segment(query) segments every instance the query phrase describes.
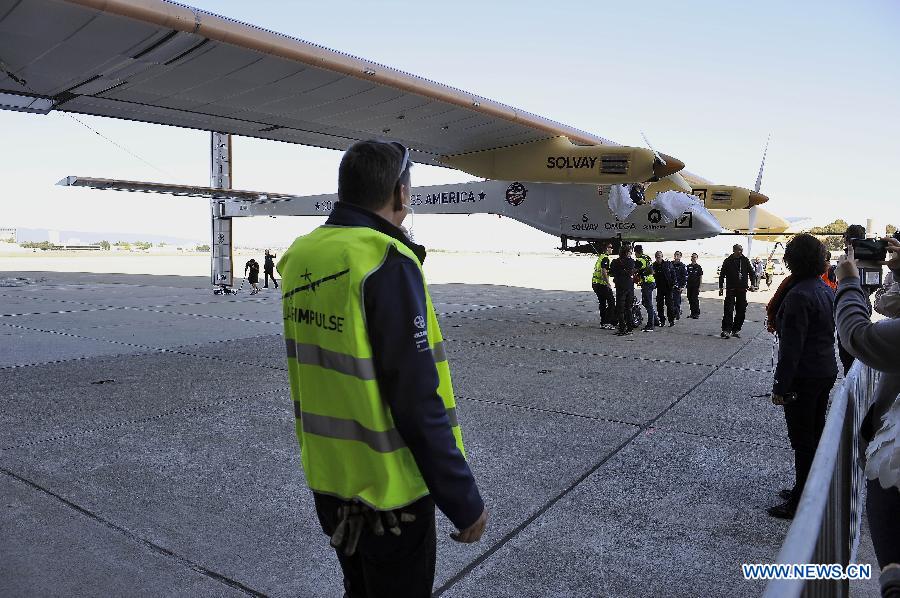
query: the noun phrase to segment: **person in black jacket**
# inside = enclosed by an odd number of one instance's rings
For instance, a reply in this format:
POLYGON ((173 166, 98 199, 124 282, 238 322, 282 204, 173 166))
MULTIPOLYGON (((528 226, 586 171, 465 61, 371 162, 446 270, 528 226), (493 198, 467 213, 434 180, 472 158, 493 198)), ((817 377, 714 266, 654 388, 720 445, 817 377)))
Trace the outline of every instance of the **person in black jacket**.
POLYGON ((254 295, 260 292, 260 288, 258 284, 259 264, 252 258, 246 262, 245 266, 244 275, 251 287, 250 295, 254 295))
POLYGON ((820 278, 825 269, 825 246, 813 235, 801 234, 794 237, 786 246, 784 258, 794 283, 783 299, 777 313, 775 325, 779 340, 779 351, 771 400, 777 405, 783 405, 788 432, 794 455, 796 480, 793 488, 782 492, 785 502, 767 509, 769 514, 776 517, 789 519, 793 517, 807 478, 824 427, 828 398, 837 376, 837 363, 834 350, 835 326, 833 314, 834 291, 820 278))
POLYGON ((733 247, 733 254, 727 257, 722 264, 719 277, 719 296, 723 296, 723 285, 725 293, 725 298, 721 337, 727 339, 730 335, 740 339, 740 332, 745 319, 747 300, 746 294, 749 288, 757 286, 757 279, 749 259, 743 255, 742 245, 736 244, 733 247), (752 280, 752 284, 747 283, 752 280))
POLYGON ((692 252, 691 259, 691 263, 687 265, 687 294, 690 306, 691 313, 689 317, 693 319, 699 319, 700 315, 699 293, 703 275, 703 270, 697 261, 698 259, 698 254, 692 252))
MULTIPOLYGON (((427 493, 403 508, 403 512, 415 516, 407 521, 399 511, 377 511, 354 497, 312 492, 322 531, 330 537, 344 576, 345 596, 431 596, 436 566, 436 505, 459 531, 450 535, 455 541, 469 543, 480 540, 489 516, 468 462, 456 443, 453 423, 438 388, 446 381, 435 366, 444 350, 429 349, 428 323, 429 299, 421 267, 426 249, 412 242, 400 227, 409 210, 410 171, 409 150, 396 142, 361 141, 348 148, 340 164, 338 176, 338 200, 324 225, 338 232, 330 242, 357 231, 383 238, 377 248, 385 253, 382 262, 354 289, 344 279, 345 293, 356 293, 335 309, 357 309, 363 312, 352 317, 365 324, 363 329, 344 328, 336 333, 352 336, 370 350, 369 374, 352 374, 371 381, 392 419, 397 440, 408 452, 388 474, 397 475, 401 485, 408 471, 418 471, 427 493), (375 525, 380 517, 390 523, 389 513, 394 519, 395 528, 375 525)), ((352 424, 349 428, 334 423, 320 429, 320 434, 352 435, 363 429, 365 439, 380 433, 362 427, 355 419, 331 419, 352 424)), ((357 386, 327 388, 330 400, 338 403, 365 399, 357 386)), ((330 362, 312 369, 332 368, 347 372, 352 355, 328 351, 330 362)), ((304 274, 283 284, 297 292, 316 292, 304 274)), ((284 277, 286 260, 304 258, 288 249, 278 267, 284 277)), ((299 348, 290 364, 312 362, 316 359, 300 355, 299 348)), ((306 415, 297 419, 299 429, 307 428, 306 415)), ((339 480, 349 472, 333 471, 329 474, 339 480)))
POLYGON ((632 256, 633 251, 631 246, 623 243, 619 253, 619 257, 613 260, 610 265, 610 271, 616 290, 616 303, 618 322, 618 336, 632 334, 633 328, 632 311, 634 303, 634 284, 633 279, 637 269, 636 263, 632 256))
POLYGON ((682 251, 676 251, 673 256, 672 266, 674 274, 674 285, 672 295, 676 320, 680 319, 682 312, 682 292, 686 286, 687 278, 687 270, 686 266, 682 261, 682 251))
POLYGON ((267 249, 265 252, 263 270, 264 268, 264 288, 268 288, 268 283, 270 277, 276 289, 280 288, 274 274, 274 270, 275 266, 274 261, 276 255, 267 249))
POLYGON ((673 298, 673 293, 675 286, 675 275, 672 263, 664 259, 662 250, 654 253, 655 260, 652 265, 653 273, 657 287, 656 306, 659 322, 659 326, 664 326, 668 317, 670 327, 675 326, 676 315, 673 298))

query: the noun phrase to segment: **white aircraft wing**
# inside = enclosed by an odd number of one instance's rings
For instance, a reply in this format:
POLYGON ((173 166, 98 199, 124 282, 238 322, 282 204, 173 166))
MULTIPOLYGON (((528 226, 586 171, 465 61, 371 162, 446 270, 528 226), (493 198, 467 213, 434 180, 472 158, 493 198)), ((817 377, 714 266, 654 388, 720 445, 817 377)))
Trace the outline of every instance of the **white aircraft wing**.
MULTIPOLYGON (((398 140, 411 148, 416 162, 437 164, 438 158, 564 136, 576 144, 618 145, 610 140, 476 95, 359 58, 190 7, 161 0, 0 0, 0 107, 35 112, 56 110, 185 127, 342 150, 357 140, 375 138, 398 140)), ((689 181, 702 178, 682 172, 689 181)))

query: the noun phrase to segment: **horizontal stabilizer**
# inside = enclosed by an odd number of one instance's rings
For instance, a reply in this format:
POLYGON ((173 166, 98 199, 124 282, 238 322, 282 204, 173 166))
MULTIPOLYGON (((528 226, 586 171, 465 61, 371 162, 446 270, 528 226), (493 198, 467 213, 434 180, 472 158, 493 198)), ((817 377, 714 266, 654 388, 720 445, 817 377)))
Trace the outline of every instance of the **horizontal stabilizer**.
POLYGON ((66 186, 84 187, 101 190, 109 190, 150 193, 168 194, 177 196, 198 197, 222 199, 229 199, 239 201, 282 201, 299 198, 300 196, 286 194, 228 189, 220 189, 208 187, 150 182, 84 177, 68 176, 58 182, 57 185, 66 186))

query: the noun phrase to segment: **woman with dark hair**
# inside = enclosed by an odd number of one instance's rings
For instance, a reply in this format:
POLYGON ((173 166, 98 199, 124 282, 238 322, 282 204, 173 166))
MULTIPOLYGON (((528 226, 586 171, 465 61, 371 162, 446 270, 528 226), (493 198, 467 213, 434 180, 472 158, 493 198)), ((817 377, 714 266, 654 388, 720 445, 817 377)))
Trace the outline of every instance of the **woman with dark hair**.
POLYGON ((826 264, 826 250, 823 244, 812 235, 800 234, 791 239, 785 250, 784 260, 791 273, 792 282, 778 308, 775 318, 775 328, 779 338, 779 352, 772 394, 772 403, 784 406, 787 429, 794 455, 796 480, 793 488, 780 493, 785 502, 768 509, 768 513, 775 517, 789 519, 793 517, 805 484, 824 425, 828 398, 837 376, 837 366, 834 350, 834 323, 833 314, 834 292, 820 279, 826 264))

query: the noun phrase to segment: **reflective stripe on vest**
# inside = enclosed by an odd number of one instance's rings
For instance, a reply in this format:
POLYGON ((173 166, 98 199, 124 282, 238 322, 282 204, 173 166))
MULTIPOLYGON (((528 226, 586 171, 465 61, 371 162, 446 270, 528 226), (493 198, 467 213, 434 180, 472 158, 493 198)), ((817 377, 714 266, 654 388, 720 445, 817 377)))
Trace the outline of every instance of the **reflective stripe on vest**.
MULTIPOLYGON (((303 414, 299 402, 294 401, 295 418, 302 421, 303 432, 336 439, 357 441, 366 444, 373 450, 380 452, 391 452, 407 447, 396 428, 383 431, 375 431, 364 427, 354 420, 344 419, 307 413, 303 414)), ((458 426, 458 422, 455 408, 446 410, 450 426, 458 426)))
MULTIPOLYGON (((397 509, 429 494, 415 460, 395 426, 390 409, 381 397, 365 320, 365 280, 382 266, 392 248, 420 265, 417 258, 405 245, 386 235, 366 227, 338 227, 325 225, 296 240, 280 260, 277 268, 282 277, 285 341, 301 458, 308 485, 312 490, 351 500, 358 500, 380 510, 397 509)), ((427 341, 440 382, 436 391, 443 402, 458 449, 465 456, 443 339, 428 288, 424 287, 427 312, 410 324, 410 334, 427 341)))
MULTIPOLYGON (((357 358, 349 355, 327 350, 315 345, 299 343, 292 339, 285 338, 288 359, 296 359, 299 363, 316 366, 356 377, 365 380, 375 380, 374 364, 370 358, 357 358)), ((443 340, 433 347, 432 352, 435 363, 447 360, 443 340)))

